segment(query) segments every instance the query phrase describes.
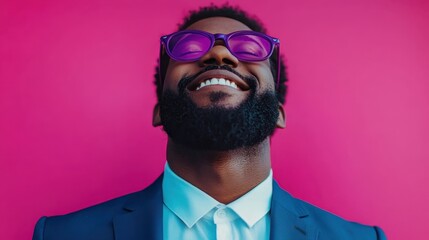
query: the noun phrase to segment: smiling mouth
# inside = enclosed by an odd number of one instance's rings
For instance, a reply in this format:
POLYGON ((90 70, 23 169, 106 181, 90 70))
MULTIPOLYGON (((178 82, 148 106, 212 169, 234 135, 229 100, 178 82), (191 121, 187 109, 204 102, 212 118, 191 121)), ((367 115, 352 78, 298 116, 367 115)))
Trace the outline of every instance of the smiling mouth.
POLYGON ((250 89, 250 88, 246 81, 241 78, 235 74, 226 70, 216 69, 218 70, 210 70, 205 72, 201 74, 193 81, 187 86, 188 90, 193 91, 200 91, 201 89, 216 86, 223 86, 229 88, 233 90, 242 91, 246 91, 250 89))
POLYGON ((238 89, 238 87, 236 83, 227 79, 221 78, 212 78, 201 82, 198 87, 194 90, 197 91, 205 87, 212 85, 220 85, 230 87, 234 89, 238 89))

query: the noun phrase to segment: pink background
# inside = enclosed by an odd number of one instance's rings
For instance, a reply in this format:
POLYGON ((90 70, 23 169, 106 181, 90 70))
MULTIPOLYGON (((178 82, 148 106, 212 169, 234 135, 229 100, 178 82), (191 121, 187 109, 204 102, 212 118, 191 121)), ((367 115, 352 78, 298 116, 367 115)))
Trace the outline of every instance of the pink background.
MULTIPOLYGON (((68 213, 145 187, 159 175, 164 166, 166 136, 160 129, 151 127, 152 108, 155 103, 155 90, 152 82, 160 35, 172 32, 187 10, 196 8, 195 0, 167 1, 53 1, 24 1, 0 0, 0 236, 4 239, 30 239, 35 222, 40 216, 68 213)), ((428 170, 429 166, 429 5, 426 1, 410 0, 302 1, 243 1, 234 2, 263 19, 271 35, 281 38, 283 51, 289 68, 290 90, 285 107, 288 115, 288 129, 276 133, 272 141, 273 171, 280 184, 294 195, 351 220, 381 226, 391 240, 410 239, 427 239, 429 216, 428 170)), ((199 6, 212 1, 198 1, 199 6)))

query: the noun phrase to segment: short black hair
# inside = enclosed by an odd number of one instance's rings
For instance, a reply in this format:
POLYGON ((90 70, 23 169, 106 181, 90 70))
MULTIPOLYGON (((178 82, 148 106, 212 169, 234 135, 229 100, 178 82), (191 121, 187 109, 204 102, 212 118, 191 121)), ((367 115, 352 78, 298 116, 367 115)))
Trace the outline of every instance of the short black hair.
MULTIPOLYGON (((184 30, 194 23, 207 18, 216 17, 227 17, 238 21, 244 24, 254 31, 266 33, 265 27, 257 17, 251 16, 237 6, 231 6, 226 4, 219 6, 212 4, 208 6, 202 7, 197 10, 190 11, 188 15, 184 19, 182 23, 178 24, 178 30, 184 30)), ((157 67, 156 65, 155 81, 157 97, 159 102, 162 96, 162 84, 160 80, 164 78, 169 61, 169 57, 164 53, 160 58, 157 67)), ((288 81, 286 71, 286 66, 282 57, 280 57, 280 70, 279 83, 276 90, 276 95, 279 102, 284 104, 287 91, 287 87, 286 82, 288 81)), ((277 54, 273 53, 270 59, 271 71, 275 80, 278 73, 276 64, 277 60, 277 54)))

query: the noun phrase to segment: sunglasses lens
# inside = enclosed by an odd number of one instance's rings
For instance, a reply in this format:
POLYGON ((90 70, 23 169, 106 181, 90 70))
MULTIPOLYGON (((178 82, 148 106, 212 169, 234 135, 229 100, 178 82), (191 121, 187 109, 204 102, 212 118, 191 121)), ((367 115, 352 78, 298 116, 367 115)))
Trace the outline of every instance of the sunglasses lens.
POLYGON ((272 46, 271 42, 267 39, 263 37, 258 35, 246 34, 240 35, 235 35, 230 38, 228 42, 230 50, 235 56, 241 60, 246 61, 258 61, 265 60, 271 54, 272 46))
POLYGON ((201 58, 204 54, 208 52, 211 46, 211 39, 207 36, 201 34, 195 33, 179 33, 172 36, 168 43, 168 47, 170 52, 172 56, 175 60, 184 61, 193 61, 201 58))
MULTIPOLYGON (((195 61, 199 59, 209 51, 213 44, 213 40, 210 34, 204 34, 204 32, 190 32, 184 31, 171 35, 167 41, 167 48, 170 56, 177 61, 182 61, 186 62, 195 61)), ((272 52, 273 48, 272 41, 264 35, 246 32, 240 33, 232 33, 227 39, 228 43, 227 46, 230 52, 241 61, 262 61, 268 58, 272 52)), ((227 34, 222 36, 228 36, 227 34)))

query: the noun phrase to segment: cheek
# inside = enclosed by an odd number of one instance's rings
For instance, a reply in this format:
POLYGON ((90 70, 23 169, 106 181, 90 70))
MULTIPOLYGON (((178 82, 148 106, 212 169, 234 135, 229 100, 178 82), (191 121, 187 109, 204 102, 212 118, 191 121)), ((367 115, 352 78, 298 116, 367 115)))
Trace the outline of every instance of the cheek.
POLYGON ((266 60, 266 61, 258 63, 252 64, 249 68, 249 69, 253 75, 254 75, 258 78, 260 86, 262 90, 269 89, 274 90, 275 88, 275 84, 273 74, 271 70, 269 60, 266 60))
POLYGON ((170 60, 166 72, 163 89, 164 91, 167 89, 177 92, 177 88, 178 84, 181 79, 189 74, 192 70, 191 64, 189 63, 183 63, 177 62, 173 60, 170 60))

